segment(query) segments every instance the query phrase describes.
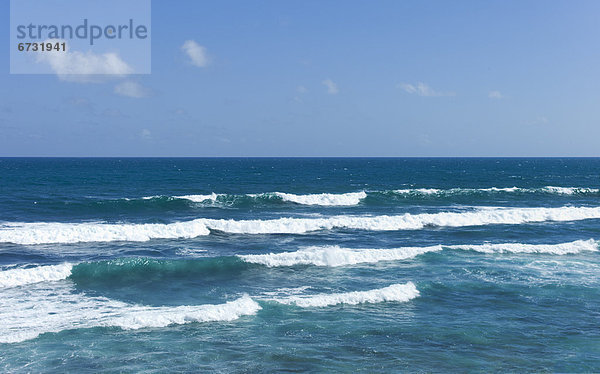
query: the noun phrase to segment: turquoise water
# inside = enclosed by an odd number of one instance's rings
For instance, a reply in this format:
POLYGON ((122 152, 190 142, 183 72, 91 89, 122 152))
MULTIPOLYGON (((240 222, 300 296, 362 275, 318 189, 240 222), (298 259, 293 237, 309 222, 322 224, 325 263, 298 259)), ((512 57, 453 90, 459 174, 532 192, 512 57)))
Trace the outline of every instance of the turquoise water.
POLYGON ((6 372, 70 371, 74 372, 161 371, 272 372, 279 371, 449 372, 600 372, 600 265, 597 242, 600 238, 600 159, 0 159, 0 370, 6 372))

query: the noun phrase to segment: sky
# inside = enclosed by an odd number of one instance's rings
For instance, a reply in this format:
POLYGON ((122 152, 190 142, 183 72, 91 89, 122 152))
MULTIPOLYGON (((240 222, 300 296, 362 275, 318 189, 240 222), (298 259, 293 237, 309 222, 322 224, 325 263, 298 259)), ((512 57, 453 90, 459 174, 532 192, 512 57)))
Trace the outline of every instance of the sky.
POLYGON ((10 74, 9 1, 0 3, 1 26, 5 31, 0 48, 0 156, 116 156, 212 157, 367 156, 403 157, 518 156, 600 156, 600 1, 342 1, 323 0, 281 1, 152 1, 151 38, 151 74, 132 74, 126 70, 96 79, 71 79, 55 69, 52 74, 10 74))

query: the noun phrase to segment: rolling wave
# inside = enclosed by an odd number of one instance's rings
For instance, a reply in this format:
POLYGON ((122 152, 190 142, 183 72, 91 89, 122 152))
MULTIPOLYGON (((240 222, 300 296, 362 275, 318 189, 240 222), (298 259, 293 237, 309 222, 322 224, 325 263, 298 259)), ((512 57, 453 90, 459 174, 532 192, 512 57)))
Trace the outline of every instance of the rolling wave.
POLYGON ((428 247, 408 247, 389 249, 361 249, 341 248, 337 246, 311 247, 292 252, 275 253, 252 255, 240 255, 239 257, 245 261, 251 263, 264 265, 270 267, 305 265, 327 266, 332 267, 352 265, 364 263, 375 263, 381 261, 389 261, 409 259, 424 253, 443 250, 441 245, 428 247))
POLYGON ((387 249, 362 249, 342 248, 335 246, 311 247, 292 252, 273 253, 253 255, 239 255, 240 258, 249 263, 259 264, 269 267, 308 265, 336 267, 385 261, 394 261, 410 259, 425 253, 436 252, 446 249, 472 251, 484 253, 537 253, 559 255, 575 254, 587 251, 598 251, 598 242, 592 239, 555 244, 529 244, 513 243, 469 245, 440 245, 425 247, 406 247, 387 249))
POLYGON ((520 224, 553 221, 574 221, 587 219, 600 218, 600 207, 560 207, 558 208, 481 208, 473 211, 463 212, 443 212, 437 213, 407 214, 392 216, 385 215, 377 216, 336 216, 324 218, 283 218, 268 220, 207 220, 203 221, 209 229, 238 234, 299 234, 321 230, 348 229, 378 231, 413 230, 422 229, 429 226, 438 227, 454 227, 477 226, 495 224, 520 224))
POLYGON ((35 244, 121 241, 145 241, 153 239, 165 239, 192 238, 203 235, 209 235, 211 230, 235 234, 300 234, 322 230, 345 229, 378 231, 417 230, 427 227, 454 227, 477 226, 496 224, 524 224, 528 223, 572 221, 600 218, 600 207, 574 207, 567 206, 555 208, 482 208, 466 212, 448 212, 413 214, 370 216, 336 216, 321 218, 284 218, 265 220, 243 220, 201 219, 165 224, 118 224, 96 223, 6 223, 0 226, 0 242, 20 244, 35 244))
POLYGON ((536 253, 560 255, 575 254, 587 251, 593 252, 598 250, 598 242, 592 239, 587 240, 579 240, 567 243, 551 244, 529 244, 513 243, 493 244, 489 243, 478 245, 459 245, 445 246, 445 248, 473 251, 484 253, 522 253, 526 254, 531 253, 536 253))
POLYGON ((323 307, 341 304, 352 305, 356 305, 364 303, 377 303, 393 301, 398 302, 406 302, 419 296, 419 292, 416 287, 411 281, 405 284, 393 284, 387 287, 365 291, 358 291, 342 293, 309 295, 296 295, 273 299, 274 302, 306 308, 313 307, 323 307))
POLYGON ((425 253, 453 250, 471 251, 490 254, 497 253, 511 253, 564 255, 598 251, 598 242, 592 239, 557 244, 487 243, 475 245, 471 244, 459 245, 439 245, 424 247, 404 247, 388 249, 342 248, 335 246, 310 247, 288 252, 188 259, 165 260, 142 258, 127 258, 72 264, 49 265, 0 271, 0 288, 8 288, 37 283, 70 279, 79 284, 94 282, 106 282, 119 284, 124 282, 135 283, 153 278, 162 279, 166 277, 193 277, 220 274, 226 275, 232 272, 238 272, 251 264, 273 267, 285 267, 303 265, 325 266, 333 267, 411 259, 425 253))

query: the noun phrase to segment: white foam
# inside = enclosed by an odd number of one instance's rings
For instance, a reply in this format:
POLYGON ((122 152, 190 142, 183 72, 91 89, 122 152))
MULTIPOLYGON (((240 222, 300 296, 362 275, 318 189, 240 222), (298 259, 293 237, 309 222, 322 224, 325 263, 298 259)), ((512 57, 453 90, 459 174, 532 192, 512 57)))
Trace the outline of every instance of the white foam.
POLYGON ((542 190, 549 193, 562 194, 566 195, 583 194, 589 194, 596 193, 600 192, 600 189, 593 188, 571 187, 563 187, 549 186, 545 186, 542 190))
POLYGON ((282 218, 267 220, 233 220, 199 219, 168 224, 117 224, 95 223, 6 223, 0 226, 0 241, 20 244, 68 243, 85 242, 129 241, 146 241, 152 239, 161 239, 191 238, 210 233, 209 229, 238 234, 298 234, 321 230, 342 229, 370 230, 375 231, 410 230, 422 229, 427 226, 443 226, 452 227, 475 226, 495 224, 518 224, 555 221, 572 221, 600 218, 600 207, 566 207, 555 208, 480 208, 476 210, 464 212, 449 212, 414 214, 371 216, 336 216, 320 218, 282 218))
POLYGON ((494 224, 517 224, 552 221, 572 221, 596 218, 600 218, 600 207, 561 207, 557 208, 483 208, 467 212, 449 212, 414 214, 406 214, 394 216, 336 216, 325 218, 282 218, 270 220, 204 220, 207 227, 225 232, 243 234, 269 234, 282 233, 297 234, 320 230, 329 230, 337 228, 382 231, 421 229, 427 226, 444 226, 453 227, 474 226, 494 224))
POLYGON ((244 262, 259 264, 269 267, 274 267, 304 265, 327 266, 332 267, 369 263, 376 263, 382 261, 394 261, 410 259, 425 253, 441 251, 443 249, 468 250, 485 253, 539 253, 560 255, 575 254, 587 251, 598 251, 598 242, 592 239, 555 244, 534 244, 506 243, 494 244, 488 243, 477 245, 439 245, 424 247, 404 247, 388 249, 364 249, 341 248, 337 246, 310 247, 291 252, 273 253, 253 255, 238 255, 244 262))
POLYGON ((440 195, 444 196, 477 193, 502 192, 513 193, 517 192, 522 193, 545 193, 566 195, 599 193, 600 189, 596 188, 576 187, 560 187, 548 186, 540 188, 522 188, 514 186, 515 187, 500 187, 478 188, 455 188, 445 189, 425 188, 403 189, 393 190, 394 193, 405 195, 440 195))
POLYGON ((52 288, 42 287, 44 285, 33 285, 26 289, 13 288, 4 291, 0 301, 0 343, 13 343, 36 338, 39 334, 52 333, 73 329, 99 327, 119 327, 123 329, 155 328, 178 324, 184 324, 196 322, 231 321, 246 315, 252 315, 262 308, 247 295, 220 305, 209 304, 194 306, 169 306, 155 307, 130 304, 104 297, 94 297, 79 293, 70 285, 54 284, 52 288))
POLYGON ((177 324, 185 324, 195 322, 230 321, 237 319, 245 315, 252 315, 261 309, 260 305, 246 295, 238 299, 221 304, 214 305, 210 304, 194 306, 160 307, 138 306, 129 307, 124 310, 119 312, 116 316, 104 322, 104 326, 116 326, 125 329, 135 329, 151 327, 164 327, 177 324))
POLYGON ((19 268, 0 271, 0 288, 15 287, 23 285, 41 282, 54 281, 65 279, 70 276, 73 265, 68 263, 57 265, 51 265, 28 268, 19 268))
POLYGON ((409 247, 389 249, 359 249, 341 248, 337 246, 311 247, 292 252, 274 253, 255 255, 240 255, 239 257, 245 261, 251 263, 261 264, 269 267, 303 265, 329 266, 331 267, 351 265, 363 263, 375 263, 381 261, 389 261, 409 259, 424 253, 443 250, 441 245, 428 247, 409 247))
POLYGON ((416 189, 402 189, 394 190, 393 192, 400 194, 416 194, 429 195, 438 194, 443 191, 443 190, 431 188, 418 188, 416 189))
POLYGON ((318 194, 299 195, 279 192, 272 193, 285 201, 295 202, 294 203, 306 205, 335 206, 350 206, 359 204, 360 200, 366 198, 367 195, 365 191, 358 192, 339 194, 324 193, 318 194))
POLYGON ((201 220, 194 220, 167 224, 118 224, 96 223, 13 223, 0 226, 0 242, 8 242, 18 244, 38 244, 61 243, 94 242, 127 241, 147 241, 153 239, 191 238, 210 233, 201 220))
POLYGON ((465 250, 470 250, 485 253, 539 253, 560 255, 575 254, 587 251, 598 251, 598 242, 592 239, 588 240, 579 240, 567 243, 551 244, 528 244, 514 243, 492 244, 488 243, 479 245, 462 245, 444 246, 445 248, 465 250))
POLYGON ((213 193, 209 195, 192 195, 174 196, 174 198, 180 199, 184 199, 189 200, 193 202, 201 202, 210 201, 215 202, 219 196, 223 196, 220 194, 213 193))
POLYGON ((390 301, 405 302, 415 298, 419 296, 419 292, 416 287, 411 281, 405 284, 393 284, 387 287, 366 291, 358 291, 343 293, 308 295, 301 296, 297 295, 273 299, 275 301, 283 304, 294 305, 301 307, 322 307, 340 304, 355 305, 363 303, 377 303, 390 301))

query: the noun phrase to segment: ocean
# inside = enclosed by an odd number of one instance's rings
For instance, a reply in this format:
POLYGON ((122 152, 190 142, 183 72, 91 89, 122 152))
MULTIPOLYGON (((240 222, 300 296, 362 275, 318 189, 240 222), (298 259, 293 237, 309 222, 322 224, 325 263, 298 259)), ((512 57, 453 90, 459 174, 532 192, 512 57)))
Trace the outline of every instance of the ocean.
POLYGON ((600 372, 600 158, 39 158, 1 158, 0 163, 0 371, 5 372, 291 372, 600 372))

